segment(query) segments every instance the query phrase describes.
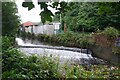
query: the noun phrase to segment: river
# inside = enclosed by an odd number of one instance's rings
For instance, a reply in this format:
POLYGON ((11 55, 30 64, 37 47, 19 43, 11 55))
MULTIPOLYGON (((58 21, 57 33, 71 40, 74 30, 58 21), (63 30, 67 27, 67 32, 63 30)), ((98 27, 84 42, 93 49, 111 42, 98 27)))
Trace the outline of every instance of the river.
POLYGON ((71 48, 69 47, 57 46, 45 45, 41 43, 37 44, 39 45, 25 41, 20 38, 17 38, 15 39, 18 46, 18 49, 22 52, 29 56, 29 55, 36 54, 37 56, 41 56, 42 55, 47 54, 47 56, 53 55, 51 56, 55 57, 59 57, 60 61, 60 63, 65 63, 66 61, 71 62, 75 64, 86 64, 84 65, 91 64, 106 64, 106 61, 105 61, 101 59, 95 58, 97 57, 92 57, 91 53, 89 52, 90 53, 85 53, 86 51, 86 49, 71 48))

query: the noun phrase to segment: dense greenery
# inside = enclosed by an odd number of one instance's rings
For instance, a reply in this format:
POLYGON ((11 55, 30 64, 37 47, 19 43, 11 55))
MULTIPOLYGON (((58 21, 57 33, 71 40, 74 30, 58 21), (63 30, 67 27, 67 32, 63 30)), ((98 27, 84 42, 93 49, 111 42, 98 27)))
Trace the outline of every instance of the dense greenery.
POLYGON ((16 34, 16 30, 18 27, 20 23, 19 21, 19 17, 15 14, 17 14, 17 7, 15 3, 11 2, 2 2, 2 33, 3 37, 5 35, 15 35, 16 34))
POLYGON ((44 55, 44 56, 41 55, 38 59, 37 56, 33 55, 34 56, 29 56, 21 55, 23 54, 17 51, 19 50, 12 48, 10 48, 8 49, 4 52, 3 53, 2 58, 3 56, 2 69, 3 73, 2 76, 4 80, 4 78, 21 79, 19 78, 28 79, 43 78, 51 78, 58 77, 57 73, 58 65, 57 60, 54 60, 54 62, 52 57, 48 57, 44 55))
MULTIPOLYGON (((111 49, 111 53, 118 54, 120 54, 120 46, 118 46, 118 40, 117 39, 119 38, 120 34, 118 30, 112 27, 108 27, 106 28, 102 31, 98 30, 96 34, 95 32, 93 35, 94 40, 96 44, 102 47, 109 47, 107 48, 111 49)), ((92 47, 91 46, 91 48, 92 48, 92 47)))
POLYGON ((114 39, 118 38, 119 35, 120 37, 120 35, 117 29, 116 29, 112 27, 109 27, 105 28, 106 29, 102 32, 105 36, 106 34, 106 38, 107 37, 110 39, 114 39))
MULTIPOLYGON (((71 8, 66 11, 67 12, 62 13, 62 18, 63 24, 66 23, 67 25, 68 30, 71 30, 75 32, 77 31, 78 32, 82 31, 89 32, 94 32, 99 29, 102 30, 107 27, 110 26, 114 27, 120 30, 119 26, 120 24, 119 19, 120 17, 119 12, 120 14, 120 10, 117 9, 120 8, 119 3, 96 3, 88 2, 84 3, 83 1, 83 3, 79 3, 79 2, 74 3, 70 2, 72 3, 68 3, 68 6, 71 8)), ((57 19, 61 16, 57 15, 54 18, 54 20, 59 20, 57 19)))

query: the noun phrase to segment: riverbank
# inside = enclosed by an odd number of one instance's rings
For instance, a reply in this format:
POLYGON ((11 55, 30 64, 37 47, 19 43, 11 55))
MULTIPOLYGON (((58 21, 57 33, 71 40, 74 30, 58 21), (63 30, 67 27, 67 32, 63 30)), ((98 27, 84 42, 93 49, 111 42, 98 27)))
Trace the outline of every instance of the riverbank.
POLYGON ((109 28, 107 28, 103 31, 96 33, 90 34, 80 33, 82 34, 77 33, 69 32, 62 33, 55 35, 37 34, 37 35, 29 33, 25 33, 25 35, 23 35, 23 38, 27 38, 34 42, 34 40, 38 42, 42 42, 46 44, 47 43, 49 45, 65 46, 70 47, 75 47, 89 50, 91 51, 93 56, 109 61, 112 64, 117 64, 117 65, 119 64, 120 48, 119 46, 115 46, 115 41, 119 35, 118 31, 115 29, 111 27, 109 28), (104 56, 105 55, 107 56, 104 56))

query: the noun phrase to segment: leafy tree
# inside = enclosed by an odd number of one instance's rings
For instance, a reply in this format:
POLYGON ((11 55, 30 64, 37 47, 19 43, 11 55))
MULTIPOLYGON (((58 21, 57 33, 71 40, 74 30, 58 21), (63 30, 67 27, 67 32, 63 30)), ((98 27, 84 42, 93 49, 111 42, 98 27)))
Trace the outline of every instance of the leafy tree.
POLYGON ((13 2, 3 2, 2 5, 2 33, 3 37, 5 35, 10 35, 11 33, 11 35, 15 34, 16 31, 19 24, 20 24, 19 20, 20 21, 18 16, 16 15, 17 11, 17 8, 15 3, 13 2))
MULTIPOLYGON (((61 13, 65 11, 67 7, 66 8, 67 3, 63 1, 61 2, 60 3, 59 0, 57 0, 59 2, 55 2, 57 1, 55 0, 53 0, 49 1, 49 0, 46 2, 39 2, 39 0, 38 1, 38 6, 39 4, 42 11, 40 14, 42 22, 45 23, 47 21, 52 21, 52 17, 55 15, 52 13, 53 12, 49 10, 48 7, 51 7, 57 10, 56 14, 61 13), (47 3, 51 2, 51 4, 49 4, 47 3)), ((23 7, 27 7, 28 9, 29 10, 30 10, 35 7, 32 1, 33 0, 29 0, 29 2, 26 1, 28 0, 25 0, 22 5, 23 7)))
POLYGON ((96 31, 98 29, 104 30, 103 29, 109 26, 112 26, 118 29, 119 29, 120 22, 118 21, 120 21, 119 18, 120 20, 119 16, 120 18, 119 14, 120 10, 117 10, 120 8, 118 4, 120 3, 92 3, 88 2, 86 3, 82 2, 84 3, 78 3, 80 2, 72 3, 73 2, 67 4, 69 5, 66 6, 70 6, 71 10, 70 8, 67 12, 65 12, 63 16, 63 20, 66 21, 68 28, 73 31, 82 31, 84 27, 85 31, 91 31, 89 32, 96 31), (107 11, 105 11, 107 7, 108 7, 107 11), (116 5, 118 6, 115 6, 116 5), (104 8, 101 8, 102 7, 104 8))
POLYGON ((104 22, 105 22, 107 26, 112 26, 120 30, 119 26, 120 24, 120 13, 119 15, 120 11, 120 2, 106 2, 102 3, 97 3, 98 7, 99 5, 98 12, 100 15, 104 15, 106 16, 102 18, 105 20, 104 22), (104 18, 105 18, 106 19, 104 19, 104 18))
POLYGON ((66 22, 69 29, 76 32, 77 31, 82 31, 84 27, 87 31, 88 30, 92 29, 93 30, 95 26, 92 25, 95 23, 93 19, 94 19, 93 16, 94 15, 98 12, 95 11, 96 6, 93 5, 95 4, 87 3, 83 3, 75 2, 77 3, 70 2, 72 3, 68 3, 67 7, 68 6, 71 8, 66 11, 68 12, 65 12, 63 16, 63 20, 66 22))

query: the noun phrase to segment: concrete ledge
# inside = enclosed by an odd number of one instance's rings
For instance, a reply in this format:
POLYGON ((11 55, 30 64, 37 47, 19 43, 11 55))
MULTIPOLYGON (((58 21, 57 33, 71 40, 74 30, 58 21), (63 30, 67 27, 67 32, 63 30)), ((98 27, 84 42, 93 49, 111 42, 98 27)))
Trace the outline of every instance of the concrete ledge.
POLYGON ((21 48, 41 48, 52 49, 61 50, 65 50, 77 52, 88 54, 91 54, 91 51, 87 49, 83 49, 75 48, 64 47, 52 46, 47 46, 43 45, 45 46, 40 45, 34 46, 25 46, 19 45, 16 47, 21 48))

